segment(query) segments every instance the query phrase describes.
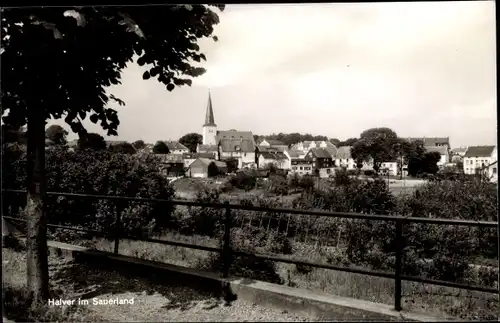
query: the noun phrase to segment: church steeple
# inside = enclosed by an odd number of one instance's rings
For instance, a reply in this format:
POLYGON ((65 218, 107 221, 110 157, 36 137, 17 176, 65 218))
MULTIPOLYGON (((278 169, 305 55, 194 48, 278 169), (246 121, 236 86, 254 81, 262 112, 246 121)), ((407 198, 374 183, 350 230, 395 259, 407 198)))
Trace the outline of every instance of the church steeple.
POLYGON ((203 126, 203 130, 202 134, 203 138, 202 141, 203 145, 216 145, 217 129, 217 127, 214 120, 214 115, 212 105, 211 94, 209 90, 208 102, 206 111, 205 122, 203 126))
POLYGON ((212 105, 211 94, 209 90, 208 102, 206 111, 205 124, 202 126, 216 126, 215 122, 214 121, 214 115, 212 105))

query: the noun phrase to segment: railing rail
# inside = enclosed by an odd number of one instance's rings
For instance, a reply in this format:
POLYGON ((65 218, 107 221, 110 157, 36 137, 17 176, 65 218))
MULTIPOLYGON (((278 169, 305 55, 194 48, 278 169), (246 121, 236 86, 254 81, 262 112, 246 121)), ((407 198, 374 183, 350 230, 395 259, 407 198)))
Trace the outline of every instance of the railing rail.
MULTIPOLYGON (((147 203, 160 203, 164 204, 225 209, 222 221, 224 225, 224 232, 222 248, 218 248, 169 240, 133 236, 124 234, 121 229, 120 211, 116 212, 114 235, 114 253, 119 253, 119 239, 135 240, 220 253, 222 261, 222 277, 229 277, 232 257, 237 256, 251 257, 259 259, 333 270, 386 278, 395 279, 395 291, 394 308, 398 311, 402 310, 401 301, 401 281, 409 281, 462 289, 467 290, 499 294, 499 289, 424 278, 402 275, 403 228, 405 224, 412 223, 465 226, 470 227, 497 228, 498 222, 442 219, 438 218, 424 218, 340 212, 314 211, 280 208, 273 208, 250 206, 226 203, 210 203, 176 200, 166 200, 145 198, 54 192, 46 192, 47 196, 62 196, 72 198, 87 198, 95 200, 112 200, 121 201, 117 207, 128 201, 147 203), (247 253, 231 249, 231 233, 232 214, 231 210, 242 210, 263 212, 282 213, 314 216, 386 221, 394 222, 396 235, 395 272, 391 273, 365 269, 337 266, 329 264, 314 263, 295 259, 291 257, 247 253)), ((77 228, 62 225, 48 224, 48 227, 85 232, 97 236, 109 237, 109 234, 100 231, 77 228)), ((2 189, 2 193, 10 193, 27 194, 22 190, 6 190, 2 189)), ((2 218, 18 221, 25 221, 27 220, 6 216, 2 218)))

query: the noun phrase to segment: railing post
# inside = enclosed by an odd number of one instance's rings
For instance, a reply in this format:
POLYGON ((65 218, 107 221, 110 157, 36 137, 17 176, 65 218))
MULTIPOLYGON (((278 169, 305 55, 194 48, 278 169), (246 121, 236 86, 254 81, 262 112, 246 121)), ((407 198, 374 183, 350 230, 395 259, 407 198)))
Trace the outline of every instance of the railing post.
POLYGON ((222 254, 223 265, 222 270, 222 274, 223 278, 228 278, 232 260, 231 253, 230 237, 231 221, 231 211, 229 207, 226 207, 226 213, 224 223, 224 238, 222 254))
POLYGON ((395 263, 395 307, 394 305, 396 311, 402 311, 401 300, 401 281, 402 259, 403 241, 402 237, 403 225, 403 220, 396 220, 396 237, 395 242, 396 246, 395 263))
POLYGON ((114 249, 114 253, 117 254, 118 254, 119 250, 119 244, 121 229, 121 215, 122 209, 119 204, 119 206, 115 206, 115 234, 114 249))

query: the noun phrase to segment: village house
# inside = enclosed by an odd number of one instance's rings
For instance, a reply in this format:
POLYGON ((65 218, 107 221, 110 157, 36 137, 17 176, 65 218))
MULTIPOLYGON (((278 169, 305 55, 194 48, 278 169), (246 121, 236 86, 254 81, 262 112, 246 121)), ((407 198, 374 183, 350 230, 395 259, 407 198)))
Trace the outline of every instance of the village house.
POLYGON ((463 164, 464 170, 464 174, 476 174, 476 170, 481 169, 493 163, 497 158, 497 146, 471 146, 468 147, 464 156, 463 164))
POLYGON ((218 161, 206 158, 198 158, 193 162, 191 163, 186 173, 188 177, 202 178, 206 178, 210 177, 209 170, 210 164, 214 164, 217 169, 217 175, 221 175, 226 174, 228 170, 225 162, 218 161))
POLYGON ((449 137, 412 137, 407 139, 411 142, 422 141, 424 148, 428 151, 435 151, 439 152, 442 157, 439 163, 441 167, 450 162, 450 149, 451 149, 449 137))
POLYGON ((450 161, 453 163, 463 162, 463 159, 465 155, 467 148, 465 147, 458 147, 460 148, 455 148, 451 150, 450 155, 450 161))
POLYGON ((346 169, 347 170, 352 170, 356 169, 356 163, 352 157, 351 156, 351 148, 352 147, 348 146, 337 147, 337 154, 335 155, 334 162, 336 167, 341 167, 346 169))
POLYGON ((310 149, 315 148, 323 148, 327 150, 332 156, 335 156, 337 152, 337 147, 329 141, 305 141, 292 145, 291 150, 297 150, 301 151, 305 154, 309 152, 310 149))
POLYGON ((487 175, 491 183, 498 183, 498 164, 496 159, 495 161, 494 161, 486 167, 487 175))
POLYGON ((212 160, 216 160, 214 154, 210 153, 186 153, 182 155, 184 166, 185 169, 187 169, 191 164, 193 162, 197 159, 200 158, 204 158, 212 160))
POLYGON ((214 158, 218 160, 219 159, 218 152, 218 146, 216 145, 208 145, 198 144, 197 147, 196 152, 199 153, 204 153, 202 154, 208 153, 206 154, 210 153, 213 157, 214 158))
POLYGON ((155 154, 156 157, 160 159, 161 165, 161 172, 165 175, 169 177, 175 177, 184 176, 185 173, 183 159, 182 155, 176 154, 155 154))
POLYGON ((308 161, 305 160, 305 155, 302 151, 294 150, 288 150, 284 153, 289 159, 291 167, 291 174, 306 175, 313 175, 313 164, 312 160, 308 161))
POLYGON ((167 146, 169 150, 170 154, 179 155, 186 154, 184 153, 189 153, 189 149, 188 148, 177 141, 164 141, 164 142, 167 146))
POLYGON ((288 146, 284 143, 278 140, 264 139, 260 141, 260 142, 258 145, 259 149, 266 148, 271 149, 275 149, 282 152, 288 149, 288 146))
POLYGON ((394 160, 392 161, 381 162, 381 170, 385 175, 389 175, 394 176, 398 175, 398 162, 394 160))
POLYGON ((330 177, 328 176, 333 175, 334 171, 335 163, 333 157, 330 153, 326 148, 311 148, 305 157, 305 160, 312 162, 313 168, 313 172, 323 178, 330 177))
POLYGON ((278 151, 274 152, 264 151, 258 153, 258 167, 261 168, 265 168, 271 164, 273 164, 276 168, 281 169, 290 169, 290 163, 288 158, 286 154, 282 152, 278 151))

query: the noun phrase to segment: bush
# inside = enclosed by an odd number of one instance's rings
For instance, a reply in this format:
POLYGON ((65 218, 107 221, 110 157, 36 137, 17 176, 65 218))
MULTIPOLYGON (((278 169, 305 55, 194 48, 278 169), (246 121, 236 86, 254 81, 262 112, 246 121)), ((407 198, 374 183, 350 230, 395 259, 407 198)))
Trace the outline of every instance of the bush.
POLYGON ((245 191, 249 191, 255 188, 256 182, 256 175, 248 172, 245 172, 241 171, 243 172, 238 172, 236 176, 231 178, 230 180, 230 184, 234 187, 245 190, 245 191))
POLYGON ((211 162, 208 166, 208 168, 207 173, 208 177, 215 177, 219 175, 220 174, 219 169, 215 163, 216 162, 211 162))
POLYGON ((365 170, 364 172, 365 176, 374 176, 375 174, 376 173, 372 170, 365 170))
POLYGON ((267 182, 266 184, 268 192, 274 193, 280 195, 284 195, 288 194, 288 184, 286 178, 283 176, 278 175, 270 174, 267 182))
POLYGON ((351 181, 350 180, 349 174, 347 170, 344 168, 339 168, 335 173, 333 177, 334 177, 334 181, 335 185, 340 186, 349 185, 351 181))
MULTIPOLYGON (((232 229, 232 235, 231 246, 233 250, 244 252, 251 254, 259 253, 264 254, 292 254, 292 245, 289 239, 280 234, 267 234, 264 228, 253 228, 252 230, 236 229, 232 229)), ((283 281, 277 271, 277 266, 275 262, 251 257, 239 256, 233 256, 230 269, 231 275, 279 284, 283 284, 283 281)), ((203 269, 221 271, 223 262, 220 254, 216 254, 211 257, 207 261, 200 264, 203 269)))
MULTIPOLYGON (((187 207, 185 212, 177 219, 179 222, 180 232, 187 235, 191 235, 195 234, 212 237, 218 237, 222 231, 222 223, 224 214, 224 210, 219 208, 203 207, 187 207)), ((207 186, 200 186, 196 194, 195 201, 202 203, 221 203, 220 191, 211 189, 207 186)))
POLYGON ((301 177, 299 183, 300 187, 305 190, 310 190, 314 188, 315 182, 314 177, 310 175, 305 175, 301 177))

